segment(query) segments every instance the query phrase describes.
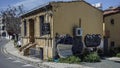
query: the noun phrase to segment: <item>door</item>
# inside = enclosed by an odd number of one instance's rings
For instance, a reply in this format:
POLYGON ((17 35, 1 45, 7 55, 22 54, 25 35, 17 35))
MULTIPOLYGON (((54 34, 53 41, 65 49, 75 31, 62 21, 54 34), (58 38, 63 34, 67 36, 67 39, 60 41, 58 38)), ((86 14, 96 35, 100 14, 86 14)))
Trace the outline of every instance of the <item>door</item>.
POLYGON ((29 41, 33 43, 35 42, 34 33, 34 21, 35 20, 31 19, 29 21, 29 32, 30 40, 29 41))
POLYGON ((40 48, 40 59, 43 60, 43 48, 40 48))
POLYGON ((104 55, 107 56, 108 54, 108 38, 104 38, 104 55))

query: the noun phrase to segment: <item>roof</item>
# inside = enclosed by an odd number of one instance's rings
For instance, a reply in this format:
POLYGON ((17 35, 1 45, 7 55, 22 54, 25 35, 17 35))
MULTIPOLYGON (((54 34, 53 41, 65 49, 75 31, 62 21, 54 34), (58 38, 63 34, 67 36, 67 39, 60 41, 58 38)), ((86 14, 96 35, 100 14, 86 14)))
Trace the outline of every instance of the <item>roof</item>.
POLYGON ((36 7, 32 9, 27 11, 23 14, 20 16, 22 17, 26 15, 28 15, 34 11, 36 11, 45 7, 50 5, 50 3, 47 3, 36 7))
POLYGON ((110 8, 104 11, 103 15, 106 16, 107 16, 118 13, 120 12, 120 7, 113 7, 111 8, 110 8))
POLYGON ((54 1, 41 5, 30 10, 21 15, 21 17, 25 17, 23 16, 28 15, 31 13, 39 10, 40 9, 44 8, 45 10, 45 7, 50 6, 51 6, 51 3, 65 3, 78 2, 83 2, 96 9, 102 12, 103 12, 103 11, 95 7, 87 2, 83 0, 79 1, 54 1))

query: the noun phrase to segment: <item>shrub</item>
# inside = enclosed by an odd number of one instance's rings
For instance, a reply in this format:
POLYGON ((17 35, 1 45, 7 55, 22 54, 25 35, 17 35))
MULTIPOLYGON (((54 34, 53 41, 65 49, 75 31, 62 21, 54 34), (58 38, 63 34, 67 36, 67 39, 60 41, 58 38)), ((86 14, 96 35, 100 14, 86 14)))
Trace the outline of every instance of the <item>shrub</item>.
POLYGON ((116 53, 120 53, 120 47, 116 47, 114 48, 115 52, 116 53))
POLYGON ((84 59, 85 62, 100 62, 100 58, 96 52, 91 52, 93 53, 88 54, 84 59))
POLYGON ((53 62, 53 59, 52 58, 48 58, 47 62, 48 61, 49 62, 53 62))
POLYGON ((14 46, 17 47, 17 42, 18 41, 14 40, 14 46))
POLYGON ((81 59, 78 57, 74 56, 71 56, 66 58, 61 58, 60 57, 59 62, 64 63, 80 63, 81 59))
POLYGON ((120 57, 120 53, 117 53, 116 57, 120 57))

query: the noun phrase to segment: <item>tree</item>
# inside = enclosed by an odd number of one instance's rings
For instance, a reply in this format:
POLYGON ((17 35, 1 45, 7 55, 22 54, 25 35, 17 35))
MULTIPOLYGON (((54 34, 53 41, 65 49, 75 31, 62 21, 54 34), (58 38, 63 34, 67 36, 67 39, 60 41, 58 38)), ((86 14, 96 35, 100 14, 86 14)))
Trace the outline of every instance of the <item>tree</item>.
POLYGON ((20 34, 20 31, 21 19, 20 15, 24 13, 23 9, 23 5, 19 5, 21 6, 14 7, 8 6, 9 7, 5 10, 1 10, 0 13, 1 11, 1 15, 3 19, 3 24, 5 24, 6 29, 9 35, 13 34, 11 35, 16 34, 16 35, 20 34))

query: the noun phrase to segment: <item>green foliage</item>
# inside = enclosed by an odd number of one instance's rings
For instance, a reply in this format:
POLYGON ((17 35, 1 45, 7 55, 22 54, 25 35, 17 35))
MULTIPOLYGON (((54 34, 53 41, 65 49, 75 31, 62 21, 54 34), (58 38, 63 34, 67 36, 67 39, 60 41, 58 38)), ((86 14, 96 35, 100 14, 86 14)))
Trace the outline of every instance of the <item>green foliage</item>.
POLYGON ((114 50, 116 54, 119 53, 120 53, 120 47, 115 47, 114 50))
POLYGON ((48 58, 47 62, 48 61, 49 62, 53 62, 53 59, 52 58, 48 58))
POLYGON ((94 52, 89 54, 84 58, 85 63, 86 62, 100 62, 100 58, 96 52, 94 52))
POLYGON ((17 42, 18 41, 14 40, 14 46, 17 47, 17 42))
POLYGON ((120 57, 120 53, 117 53, 116 57, 120 57))
POLYGON ((71 56, 66 58, 61 58, 60 57, 59 62, 64 63, 80 63, 81 59, 78 57, 74 56, 71 56))

